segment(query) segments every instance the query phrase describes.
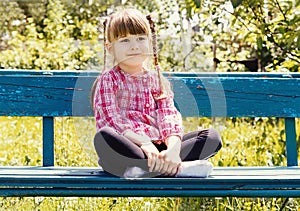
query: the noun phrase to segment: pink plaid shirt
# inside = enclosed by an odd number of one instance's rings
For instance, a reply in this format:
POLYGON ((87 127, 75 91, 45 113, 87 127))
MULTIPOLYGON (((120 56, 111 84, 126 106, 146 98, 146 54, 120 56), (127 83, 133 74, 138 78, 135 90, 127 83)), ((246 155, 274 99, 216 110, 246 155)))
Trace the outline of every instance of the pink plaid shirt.
POLYGON ((182 137, 182 119, 181 115, 174 106, 173 97, 173 93, 170 89, 167 98, 166 98, 155 101, 152 95, 159 91, 159 86, 157 73, 153 71, 147 71, 142 75, 130 75, 123 71, 117 66, 108 71, 103 72, 98 78, 98 80, 94 100, 94 111, 96 120, 97 132, 103 127, 108 126, 113 128, 118 132, 122 134, 127 130, 131 130, 139 134, 148 136, 153 140, 164 140, 167 136, 176 135, 182 137))

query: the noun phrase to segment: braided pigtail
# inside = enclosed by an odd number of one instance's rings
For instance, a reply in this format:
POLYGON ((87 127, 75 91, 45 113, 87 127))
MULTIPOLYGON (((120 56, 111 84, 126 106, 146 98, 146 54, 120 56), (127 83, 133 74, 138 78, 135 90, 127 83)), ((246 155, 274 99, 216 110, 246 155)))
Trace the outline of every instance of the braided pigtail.
POLYGON ((106 32, 107 24, 108 20, 106 18, 105 21, 103 23, 103 47, 104 57, 104 61, 103 70, 107 69, 106 68, 106 59, 107 55, 105 54, 107 54, 106 49, 106 32))
POLYGON ((161 73, 160 67, 158 63, 157 46, 157 40, 156 33, 155 24, 152 19, 151 16, 152 15, 147 15, 146 17, 149 23, 152 36, 153 55, 154 59, 154 63, 156 71, 157 71, 159 84, 160 86, 160 92, 156 94, 158 95, 154 97, 157 99, 162 99, 166 97, 165 93, 164 92, 164 84, 162 80, 162 76, 163 77, 161 73))

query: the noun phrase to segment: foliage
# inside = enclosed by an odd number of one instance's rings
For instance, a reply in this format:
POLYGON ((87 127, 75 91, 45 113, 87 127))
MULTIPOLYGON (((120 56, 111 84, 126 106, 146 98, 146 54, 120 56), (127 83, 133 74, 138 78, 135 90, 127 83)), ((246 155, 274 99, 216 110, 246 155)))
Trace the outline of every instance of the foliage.
POLYGON ((299 1, 285 0, 247 0, 243 1, 237 0, 185 0, 151 1, 129 0, 120 1, 86 0, 69 0, 65 1, 57 0, 25 1, 5 1, 0 1, 0 68, 15 69, 73 69, 77 70, 92 69, 102 69, 103 57, 102 29, 101 24, 103 17, 120 8, 127 7, 134 7, 140 9, 145 13, 153 13, 157 18, 157 26, 159 37, 159 55, 162 68, 167 71, 291 71, 297 72, 299 68, 299 46, 300 42, 299 27, 299 1), (257 66, 250 68, 245 62, 251 63, 257 66), (259 66, 255 59, 259 60, 259 66))
POLYGON ((254 34, 256 38, 256 53, 261 62, 261 67, 270 70, 274 70, 279 67, 284 67, 290 71, 296 72, 299 70, 300 56, 300 19, 299 15, 300 9, 299 1, 286 1, 270 0, 266 1, 262 0, 245 0, 235 9, 233 14, 235 18, 233 22, 236 20, 242 22, 249 34, 254 34))
MULTIPOLYGON (((55 69, 59 70, 63 69, 66 70, 70 69, 74 70, 91 68, 93 62, 97 62, 99 60, 98 53, 102 50, 99 46, 98 40, 99 32, 95 26, 96 22, 89 22, 85 19, 80 20, 80 16, 70 16, 65 9, 64 5, 57 0, 50 0, 47 6, 44 18, 39 21, 31 17, 27 17, 26 22, 20 24, 22 30, 12 30, 6 31, 8 37, 6 50, 0 52, 0 65, 2 68, 21 69, 34 69, 51 70, 55 69)), ((14 3, 6 2, 2 2, 1 8, 14 3)))
POLYGON ((218 66, 217 70, 236 71, 290 71, 297 72, 299 69, 300 53, 299 48, 299 29, 300 25, 299 12, 300 10, 299 1, 258 0, 247 0, 243 1, 231 1, 233 6, 227 1, 204 1, 202 9, 198 16, 199 20, 195 23, 189 18, 193 31, 192 40, 195 53, 199 53, 198 45, 204 45, 210 42, 213 47, 215 62, 215 66, 218 66))

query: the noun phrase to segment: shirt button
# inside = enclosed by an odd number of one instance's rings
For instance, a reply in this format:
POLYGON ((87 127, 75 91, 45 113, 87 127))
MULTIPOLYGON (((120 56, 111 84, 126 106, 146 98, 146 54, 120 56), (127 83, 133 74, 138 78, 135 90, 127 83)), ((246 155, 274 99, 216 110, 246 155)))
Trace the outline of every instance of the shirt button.
POLYGON ((147 108, 150 106, 147 102, 145 105, 146 109, 147 108))
POLYGON ((143 82, 147 82, 147 79, 145 78, 144 77, 143 82))

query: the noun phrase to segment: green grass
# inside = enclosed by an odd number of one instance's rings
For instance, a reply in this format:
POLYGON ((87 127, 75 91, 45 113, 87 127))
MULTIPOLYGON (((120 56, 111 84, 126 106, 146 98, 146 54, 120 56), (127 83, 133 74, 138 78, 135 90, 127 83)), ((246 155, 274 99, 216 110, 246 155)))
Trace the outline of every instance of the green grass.
MULTIPOLYGON (((92 197, 4 197, 0 197, 0 210, 43 210, 47 211, 56 210, 147 210, 176 210, 180 211, 193 210, 279 210, 285 199, 281 198, 237 198, 233 197, 215 198, 158 198, 126 197, 122 198, 92 197)), ((200 118, 186 118, 184 122, 186 132, 208 127, 213 127, 220 131, 223 139, 223 149, 214 157, 211 160, 215 166, 268 166, 285 165, 286 161, 284 150, 285 141, 283 120, 274 118, 238 119, 226 119, 220 118, 214 119, 200 118)), ((41 165, 42 161, 42 145, 41 118, 25 117, 0 117, 0 136, 1 140, 0 151, 0 165, 41 165)), ((56 140, 55 152, 56 156, 55 166, 97 166, 97 157, 94 151, 92 143, 93 137, 95 133, 94 118, 59 118, 55 122, 56 132, 55 136, 56 140)), ((300 209, 300 199, 289 199, 286 204, 284 210, 296 210, 300 209)), ((297 119, 297 130, 300 131, 300 121, 297 119)), ((300 141, 300 135, 298 131, 297 138, 298 142, 300 141)))

